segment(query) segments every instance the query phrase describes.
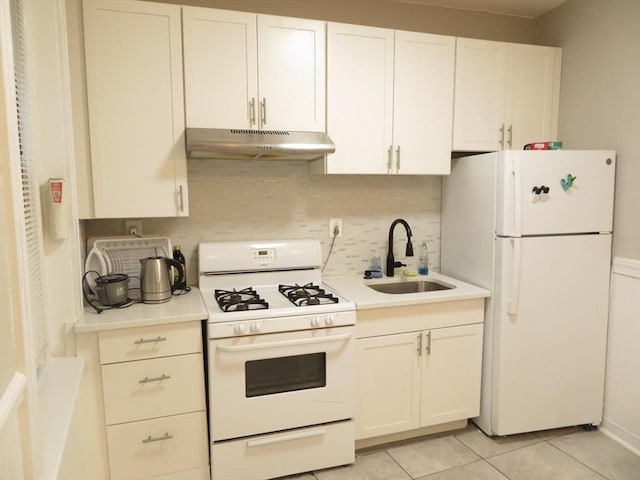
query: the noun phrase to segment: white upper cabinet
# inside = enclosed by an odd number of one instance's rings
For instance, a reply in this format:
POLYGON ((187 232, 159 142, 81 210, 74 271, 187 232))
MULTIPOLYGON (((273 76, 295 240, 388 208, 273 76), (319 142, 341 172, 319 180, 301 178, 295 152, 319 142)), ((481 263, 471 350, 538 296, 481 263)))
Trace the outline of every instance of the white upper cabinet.
POLYGON ((325 173, 384 174, 443 174, 449 172, 452 120, 455 38, 451 37, 342 24, 328 23, 327 68, 327 132, 336 145, 336 153, 328 156, 324 169, 325 173))
POLYGON ((184 138, 184 118, 180 6, 128 0, 93 0, 83 2, 89 125, 90 129, 91 157, 95 218, 156 217, 187 215, 187 178, 184 138))
POLYGON ((493 151, 503 149, 522 149, 525 144, 538 141, 556 140, 560 81, 561 49, 549 47, 457 38, 456 61, 453 146, 454 151, 493 151))
POLYGON ((328 23, 327 60, 327 133, 336 146, 336 152, 327 156, 326 173, 386 174, 391 160, 392 139, 394 30, 343 24, 328 23))
POLYGON ((455 37, 400 31, 395 31, 394 105, 393 114, 393 142, 395 150, 394 164, 391 169, 395 173, 434 174, 449 174, 450 168, 453 102, 455 37))
POLYGON ((186 122, 188 127, 281 130, 325 131, 325 22, 197 7, 183 7, 185 96, 186 100, 186 122))

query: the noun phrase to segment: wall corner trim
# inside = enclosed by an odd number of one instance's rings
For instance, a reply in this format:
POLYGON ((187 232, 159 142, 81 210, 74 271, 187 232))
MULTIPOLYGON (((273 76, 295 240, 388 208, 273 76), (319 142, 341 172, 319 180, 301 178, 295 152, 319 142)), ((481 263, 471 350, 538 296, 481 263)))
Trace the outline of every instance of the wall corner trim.
POLYGON ((640 279, 640 260, 618 257, 614 257, 612 267, 612 273, 626 276, 638 279, 640 279))

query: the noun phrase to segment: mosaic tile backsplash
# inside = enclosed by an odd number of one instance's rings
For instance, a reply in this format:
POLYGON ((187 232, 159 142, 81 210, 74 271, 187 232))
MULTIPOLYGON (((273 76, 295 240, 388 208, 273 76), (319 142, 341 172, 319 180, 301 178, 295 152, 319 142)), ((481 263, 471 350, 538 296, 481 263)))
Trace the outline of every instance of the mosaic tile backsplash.
MULTIPOLYGON (((181 218, 143 218, 143 234, 168 236, 174 245, 179 244, 187 260, 187 279, 190 285, 197 285, 197 247, 200 242, 236 240, 264 240, 290 238, 316 238, 320 240, 325 260, 330 249, 329 218, 343 219, 343 237, 335 240, 333 250, 323 272, 325 276, 360 274, 368 268, 374 255, 380 255, 384 268, 390 223, 397 218, 404 218, 413 230, 414 257, 405 258, 406 233, 400 224, 394 231, 394 250, 396 258, 416 271, 420 245, 424 239, 428 242, 430 269, 440 270, 441 176, 329 175, 311 175, 307 162, 291 161, 250 161, 188 160, 190 216, 181 218)), ((84 220, 84 229, 87 237, 116 235, 124 235, 124 220, 84 220)))

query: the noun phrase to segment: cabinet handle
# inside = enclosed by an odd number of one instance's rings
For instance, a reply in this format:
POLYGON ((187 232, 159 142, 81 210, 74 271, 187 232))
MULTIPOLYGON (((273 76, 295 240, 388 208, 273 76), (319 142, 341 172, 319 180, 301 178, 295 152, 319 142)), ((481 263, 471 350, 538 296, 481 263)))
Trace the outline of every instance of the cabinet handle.
POLYGON ((260 105, 261 109, 262 125, 266 125, 267 124, 266 105, 266 98, 263 98, 263 99, 260 105))
POLYGON ((508 129, 507 130, 509 135, 507 143, 508 143, 509 147, 512 147, 512 139, 513 129, 512 124, 510 124, 508 129))
POLYGON ((427 335, 427 339, 426 354, 429 355, 431 354, 431 333, 433 332, 429 332, 425 335, 427 335))
POLYGON ((147 339, 141 338, 138 340, 134 341, 134 344, 138 345, 141 344, 150 343, 154 343, 158 342, 165 341, 168 339, 165 337, 158 336, 158 337, 151 339, 147 339))
POLYGON ((390 173, 392 168, 392 153, 393 147, 391 144, 388 149, 388 159, 387 163, 388 173, 390 173))
POLYGON ((396 152, 396 173, 399 173, 400 169, 400 146, 398 146, 396 152))
POLYGON ((184 201, 183 186, 181 185, 179 185, 179 189, 178 193, 179 197, 179 206, 180 212, 184 212, 184 201))
POLYGON ((418 345, 417 349, 419 356, 422 356, 422 337, 423 339, 422 333, 421 333, 417 335, 418 339, 418 345))
POLYGON ((249 105, 250 109, 250 125, 255 125, 256 123, 255 101, 255 97, 252 97, 252 98, 249 105))
POLYGON ((173 438, 173 435, 172 435, 167 432, 162 436, 156 437, 151 437, 150 435, 145 439, 142 440, 143 445, 144 444, 159 441, 171 439, 173 438))
POLYGON ((150 377, 146 377, 143 379, 139 380, 139 383, 142 384, 170 379, 172 377, 169 375, 162 374, 161 376, 148 378, 150 377))
POLYGON ((504 125, 503 123, 499 130, 500 134, 500 142, 499 142, 502 149, 504 147, 504 143, 505 131, 504 125))

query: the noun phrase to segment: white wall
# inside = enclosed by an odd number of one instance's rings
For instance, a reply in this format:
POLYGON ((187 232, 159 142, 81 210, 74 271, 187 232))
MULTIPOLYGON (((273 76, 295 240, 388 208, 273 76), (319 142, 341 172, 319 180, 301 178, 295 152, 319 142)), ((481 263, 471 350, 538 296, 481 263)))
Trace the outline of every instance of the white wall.
POLYGON ((640 202, 640 84, 640 30, 637 23, 640 18, 640 2, 633 0, 570 0, 539 20, 539 40, 563 47, 563 58, 559 121, 559 139, 564 141, 565 148, 611 148, 617 150, 617 165, 613 249, 615 259, 612 277, 603 430, 640 454, 640 385, 638 374, 640 370, 640 352, 637 347, 640 330, 640 218, 637 213, 640 202))
POLYGON ((539 20, 539 39, 563 48, 563 57, 559 120, 559 139, 564 141, 564 148, 611 148, 617 150, 617 168, 613 252, 615 256, 640 260, 640 223, 638 215, 640 200, 640 102, 640 30, 637 23, 640 18, 640 2, 628 0, 570 0, 539 20))

